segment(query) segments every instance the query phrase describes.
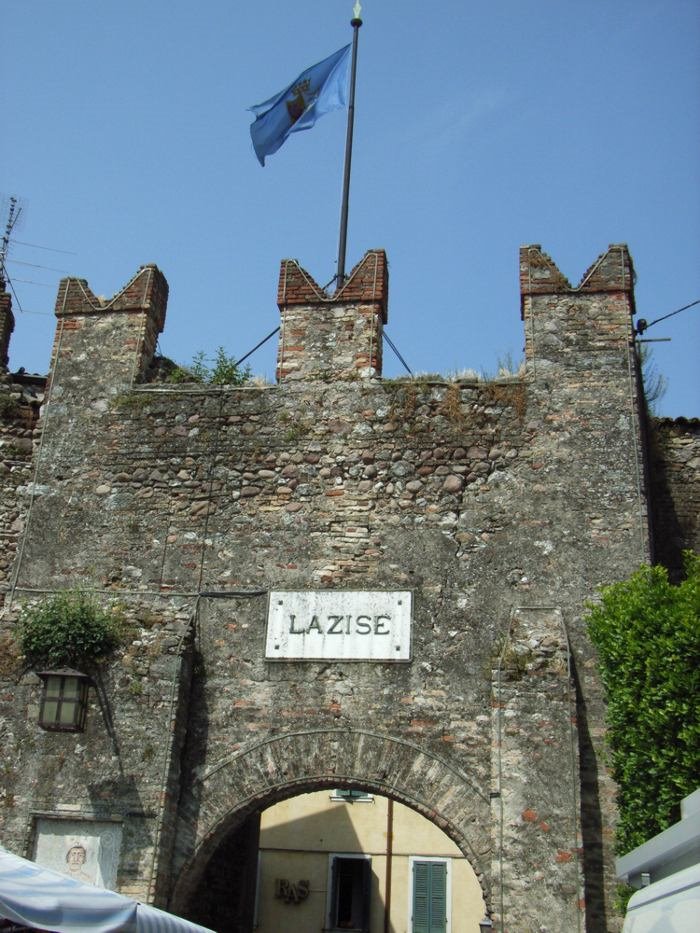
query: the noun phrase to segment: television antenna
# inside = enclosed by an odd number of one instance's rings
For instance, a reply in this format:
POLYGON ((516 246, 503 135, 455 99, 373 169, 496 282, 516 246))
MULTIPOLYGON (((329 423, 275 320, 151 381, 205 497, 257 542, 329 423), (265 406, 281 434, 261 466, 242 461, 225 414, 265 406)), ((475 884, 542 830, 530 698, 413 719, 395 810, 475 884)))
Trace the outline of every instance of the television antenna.
POLYGON ((11 234, 21 214, 22 210, 21 206, 18 207, 17 198, 12 195, 9 200, 8 218, 0 247, 0 288, 5 289, 9 277, 6 271, 6 265, 9 248, 11 234))
POLYGON ((7 219, 3 233, 0 239, 0 291, 9 290, 14 298, 14 305, 21 313, 51 315, 48 311, 30 311, 23 307, 13 283, 20 282, 30 285, 44 287, 53 287, 48 283, 35 281, 32 279, 18 278, 10 274, 8 264, 15 264, 33 269, 38 269, 69 274, 67 270, 50 267, 37 263, 14 258, 10 258, 10 247, 18 245, 68 255, 77 255, 70 251, 24 242, 15 238, 13 233, 23 212, 23 207, 15 196, 4 200, 3 207, 8 206, 7 219))

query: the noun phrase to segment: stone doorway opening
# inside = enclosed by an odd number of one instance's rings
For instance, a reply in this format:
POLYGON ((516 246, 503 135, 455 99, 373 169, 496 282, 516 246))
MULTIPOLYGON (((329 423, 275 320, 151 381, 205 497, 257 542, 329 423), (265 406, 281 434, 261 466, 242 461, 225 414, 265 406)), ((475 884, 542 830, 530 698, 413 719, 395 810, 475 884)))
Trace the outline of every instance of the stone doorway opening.
POLYGON ((223 933, 312 933, 424 933, 477 933, 486 908, 479 880, 471 864, 455 842, 433 822, 403 802, 362 786, 322 787, 271 802, 266 808, 254 811, 232 826, 212 851, 198 881, 182 904, 181 912, 190 919, 223 933))

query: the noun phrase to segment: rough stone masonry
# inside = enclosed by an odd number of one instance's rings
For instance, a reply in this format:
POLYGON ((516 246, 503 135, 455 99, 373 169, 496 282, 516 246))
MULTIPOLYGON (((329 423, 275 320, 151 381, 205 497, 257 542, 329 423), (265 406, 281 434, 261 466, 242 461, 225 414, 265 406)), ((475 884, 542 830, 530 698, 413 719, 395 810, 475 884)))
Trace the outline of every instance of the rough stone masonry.
POLYGON ((604 767, 604 699, 584 621, 586 603, 601 584, 620 580, 657 554, 676 571, 681 548, 698 546, 700 443, 697 419, 655 422, 646 416, 633 337, 633 267, 626 246, 613 245, 573 288, 539 246, 523 247, 519 262, 526 361, 521 374, 490 380, 382 379, 382 329, 388 317, 388 267, 383 250, 368 251, 338 293, 327 295, 294 260, 282 262, 278 294, 281 319, 276 386, 221 387, 153 382, 155 340, 164 326, 168 287, 156 266, 144 266, 113 299, 96 298, 84 280, 63 279, 56 304, 57 327, 48 379, 7 372, 7 349, 13 323, 8 294, 0 295, 0 503, 2 627, 0 631, 0 842, 15 853, 31 857, 44 832, 69 831, 111 842, 117 889, 230 933, 252 929, 257 813, 277 800, 325 787, 358 787, 405 802, 441 827, 470 858, 496 931, 599 931, 617 929, 612 903, 615 789, 604 767), (13 634, 20 606, 75 585, 89 589, 104 605, 117 604, 129 621, 128 636, 93 676, 86 729, 80 733, 45 732, 37 723, 41 680, 23 666, 13 634), (410 651, 399 659, 342 657, 271 657, 266 638, 270 593, 331 600, 326 616, 296 614, 290 634, 330 639, 346 625, 357 639, 392 635, 390 594, 410 595, 410 651), (332 607, 348 590, 360 595, 354 609, 332 607), (379 594, 378 610, 362 594, 379 594))

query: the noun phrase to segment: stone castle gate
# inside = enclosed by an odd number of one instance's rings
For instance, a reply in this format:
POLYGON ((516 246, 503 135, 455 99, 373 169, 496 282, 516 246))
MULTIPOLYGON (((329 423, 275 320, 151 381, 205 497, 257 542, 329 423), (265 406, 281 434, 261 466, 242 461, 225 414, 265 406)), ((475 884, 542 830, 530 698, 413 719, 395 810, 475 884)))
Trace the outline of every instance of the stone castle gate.
MULTIPOLYGON (((603 703, 594 657, 585 633, 585 606, 600 584, 624 578, 651 554, 643 411, 633 337, 633 269, 626 246, 612 246, 573 288, 537 245, 521 250, 520 273, 526 356, 523 372, 491 380, 381 379, 382 329, 388 315, 388 269, 383 250, 368 251, 340 291, 329 297, 294 260, 282 262, 278 298, 281 315, 277 384, 232 388, 160 381, 153 350, 165 319, 168 285, 156 266, 144 266, 113 299, 97 299, 83 280, 63 280, 56 304, 58 325, 40 421, 33 421, 40 381, 6 374, 5 437, 15 437, 1 498, 6 551, 0 703, 3 756, 0 840, 10 850, 31 856, 46 835, 112 841, 114 887, 229 932, 250 930, 257 814, 273 802, 320 787, 361 787, 406 803, 442 827, 472 861, 496 930, 605 930, 611 916, 614 789, 602 763, 603 703), (81 733, 46 732, 36 725, 41 681, 18 660, 11 633, 21 604, 79 584, 129 622, 123 646, 93 675, 86 729, 81 733), (222 890, 229 896, 225 911, 213 905, 222 890)), ((11 327, 9 301, 0 306, 4 360, 11 327)))

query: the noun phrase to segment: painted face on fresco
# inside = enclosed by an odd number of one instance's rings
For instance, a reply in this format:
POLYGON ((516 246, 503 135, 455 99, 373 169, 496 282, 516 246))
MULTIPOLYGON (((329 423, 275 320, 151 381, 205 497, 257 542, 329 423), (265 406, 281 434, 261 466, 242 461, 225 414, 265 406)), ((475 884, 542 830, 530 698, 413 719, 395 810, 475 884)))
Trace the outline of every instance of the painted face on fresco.
POLYGON ((71 846, 66 855, 66 861, 69 866, 79 867, 85 864, 86 860, 86 850, 82 845, 71 846))

